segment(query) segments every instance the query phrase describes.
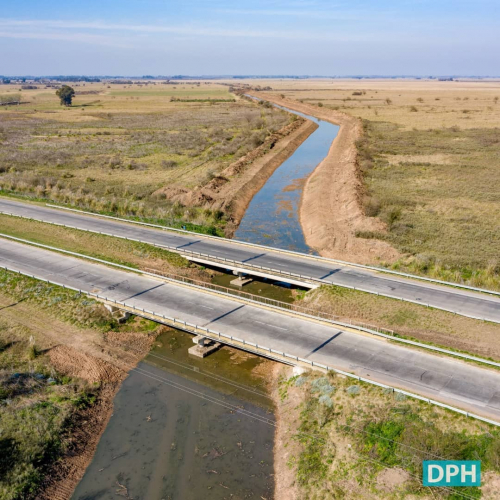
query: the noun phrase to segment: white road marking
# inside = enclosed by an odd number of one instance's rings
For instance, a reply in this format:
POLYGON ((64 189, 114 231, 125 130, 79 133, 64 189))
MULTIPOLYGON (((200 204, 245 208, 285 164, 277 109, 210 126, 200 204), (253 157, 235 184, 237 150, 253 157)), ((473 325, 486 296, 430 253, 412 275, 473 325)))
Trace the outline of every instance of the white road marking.
POLYGON ((289 329, 285 328, 284 328, 273 325, 266 323, 264 323, 256 320, 253 322, 259 323, 263 325, 287 331, 289 329))

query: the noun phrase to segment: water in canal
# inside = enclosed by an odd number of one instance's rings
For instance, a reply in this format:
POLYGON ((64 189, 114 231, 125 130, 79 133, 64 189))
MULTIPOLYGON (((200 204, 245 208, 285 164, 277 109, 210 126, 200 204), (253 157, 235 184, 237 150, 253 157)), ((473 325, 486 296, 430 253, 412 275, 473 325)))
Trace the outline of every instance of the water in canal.
MULTIPOLYGON (((105 500, 119 498, 153 500, 272 499, 274 490, 273 469, 274 419, 267 384, 272 362, 225 347, 203 360, 188 356, 187 349, 192 345, 192 336, 184 332, 169 330, 159 336, 152 351, 129 375, 122 385, 114 400, 114 412, 98 445, 95 456, 73 495, 74 500, 105 500)), ((235 235, 236 239, 303 252, 312 252, 305 242, 298 215, 299 205, 304 181, 327 154, 330 146, 338 131, 337 126, 297 112, 287 111, 317 122, 319 126, 275 172, 252 200, 235 235)), ((269 283, 254 282, 248 291, 284 301, 292 301, 292 292, 269 283)), ((227 287, 233 276, 221 275, 216 282, 227 287)))
POLYGON ((234 238, 239 240, 307 253, 313 253, 312 249, 306 244, 299 218, 299 205, 304 183, 307 178, 321 161, 326 157, 332 142, 338 133, 339 127, 328 122, 285 108, 281 108, 289 112, 308 119, 317 123, 318 127, 273 174, 262 188, 253 198, 235 234, 234 238))
POLYGON ((271 362, 226 347, 203 360, 189 356, 186 349, 193 345, 192 336, 183 332, 169 330, 159 336, 151 353, 128 375, 114 400, 114 413, 100 441, 94 458, 71 498, 79 500, 129 498, 136 500, 177 499, 181 500, 262 498, 269 499, 273 498, 273 458, 274 420, 271 401, 267 393, 266 378, 271 362))

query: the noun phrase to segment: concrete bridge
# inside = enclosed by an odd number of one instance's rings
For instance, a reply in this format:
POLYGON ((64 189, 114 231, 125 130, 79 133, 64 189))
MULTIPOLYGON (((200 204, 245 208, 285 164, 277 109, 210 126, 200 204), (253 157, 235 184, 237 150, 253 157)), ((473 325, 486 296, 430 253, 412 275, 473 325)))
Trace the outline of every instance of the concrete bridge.
POLYGON ((410 278, 396 274, 391 274, 363 266, 292 252, 220 238, 210 237, 193 233, 170 230, 145 224, 125 222, 116 218, 90 215, 82 212, 57 209, 0 198, 0 213, 79 229, 147 243, 178 253, 193 261, 256 276, 266 277, 310 288, 318 287, 323 284, 332 284, 440 309, 469 317, 500 323, 500 292, 482 293, 462 287, 445 286, 415 277, 410 278))
POLYGON ((271 308, 265 305, 215 293, 190 285, 132 273, 2 238, 0 242, 0 266, 91 295, 111 306, 135 314, 290 364, 307 367, 339 370, 352 377, 409 392, 423 399, 458 408, 470 413, 500 422, 500 372, 406 347, 318 320, 271 308))

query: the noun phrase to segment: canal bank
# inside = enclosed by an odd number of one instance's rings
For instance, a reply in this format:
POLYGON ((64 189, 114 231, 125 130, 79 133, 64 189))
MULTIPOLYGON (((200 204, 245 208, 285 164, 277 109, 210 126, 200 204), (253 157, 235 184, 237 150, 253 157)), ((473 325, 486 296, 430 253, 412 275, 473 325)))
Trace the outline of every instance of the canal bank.
POLYGON ((337 135, 339 126, 284 106, 277 107, 314 123, 318 126, 298 147, 291 156, 284 161, 274 172, 252 199, 234 234, 235 239, 285 249, 307 253, 317 253, 307 242, 300 220, 300 205, 304 185, 310 175, 328 154, 332 143, 337 135))
MULTIPOLYGON (((299 217, 306 245, 316 251, 321 256, 365 264, 379 263, 383 261, 389 262, 398 259, 399 253, 390 244, 380 240, 360 238, 355 236, 359 231, 385 232, 387 226, 376 217, 369 217, 365 215, 362 203, 364 188, 358 164, 356 143, 363 135, 362 121, 341 111, 306 103, 264 92, 252 92, 248 94, 253 98, 266 100, 274 105, 310 119, 322 120, 340 128, 331 141, 327 151, 311 170, 301 190, 299 217)), ((272 242, 267 242, 269 246, 274 246, 272 242)))

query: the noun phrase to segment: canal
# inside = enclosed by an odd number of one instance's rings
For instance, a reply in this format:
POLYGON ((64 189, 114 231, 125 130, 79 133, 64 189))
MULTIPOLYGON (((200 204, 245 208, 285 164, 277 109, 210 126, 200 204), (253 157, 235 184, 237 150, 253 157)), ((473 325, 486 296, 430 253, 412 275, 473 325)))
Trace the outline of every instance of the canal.
POLYGON ((254 196, 247 209, 234 236, 234 239, 280 248, 307 253, 315 253, 306 243, 300 222, 299 215, 300 200, 305 182, 320 162, 327 156, 329 149, 339 130, 338 126, 281 106, 276 107, 310 120, 318 124, 318 128, 304 141, 288 159, 279 166, 259 192, 254 196))
POLYGON ((203 360, 189 356, 186 349, 193 345, 192 336, 184 332, 169 329, 158 337, 151 352, 129 375, 122 385, 114 400, 114 412, 100 440, 94 458, 71 498, 80 500, 128 498, 136 500, 174 499, 187 500, 237 498, 272 499, 274 486, 273 468, 274 418, 268 383, 270 372, 274 367, 273 362, 239 351, 225 347, 203 360))
MULTIPOLYGON (((192 336, 184 332, 167 329, 156 340, 153 348, 146 358, 131 371, 115 397, 113 414, 100 440, 94 457, 73 495, 74 500, 105 500, 119 497, 137 500, 162 499, 167 500, 272 499, 274 490, 273 448, 275 424, 269 384, 275 367, 273 362, 225 346, 204 360, 188 356, 187 349, 192 345, 192 336)), ((274 173, 252 200, 235 234, 235 239, 302 252, 312 252, 305 242, 299 218, 299 206, 305 180, 326 156, 339 127, 288 109, 281 108, 317 123, 318 127, 274 173)), ((293 300, 292 291, 272 284, 256 281, 244 290, 288 302, 293 300)), ((230 287, 231 275, 217 276, 217 284, 230 287)))

